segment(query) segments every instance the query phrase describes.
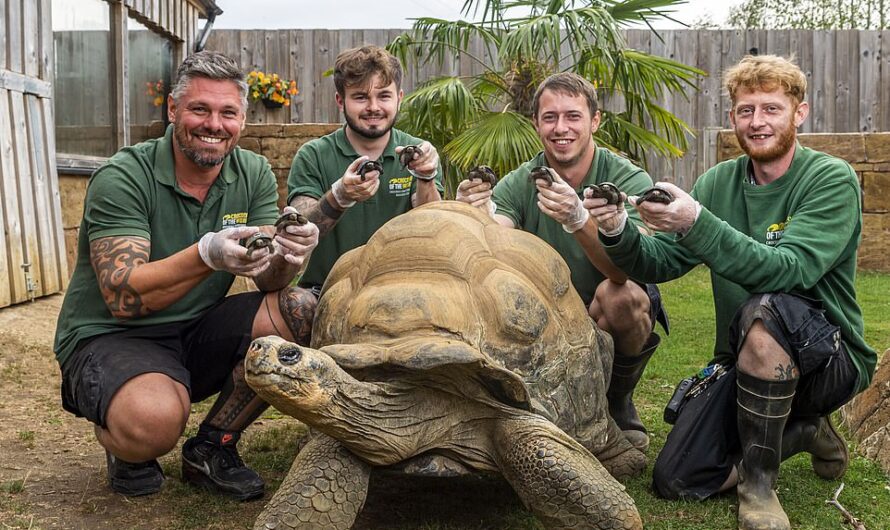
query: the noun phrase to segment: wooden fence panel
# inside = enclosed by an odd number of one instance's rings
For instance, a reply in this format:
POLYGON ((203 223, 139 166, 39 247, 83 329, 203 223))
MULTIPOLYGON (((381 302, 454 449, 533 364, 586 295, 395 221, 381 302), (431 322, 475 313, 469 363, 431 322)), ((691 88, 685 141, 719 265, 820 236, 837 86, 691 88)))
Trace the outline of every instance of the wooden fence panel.
POLYGON ((64 288, 67 278, 67 265, 62 237, 61 212, 55 164, 52 105, 53 39, 49 14, 51 0, 5 0, 0 3, 0 35, 2 44, 0 64, 0 220, 3 230, 0 240, 0 307, 54 293, 64 288))
POLYGON ((880 92, 879 94, 881 79, 880 73, 881 61, 881 50, 880 31, 861 31, 859 35, 859 52, 860 58, 859 81, 860 93, 858 114, 859 118, 858 128, 859 132, 875 132, 880 121, 880 92))
POLYGON ((881 78, 881 88, 879 92, 881 95, 880 110, 881 108, 881 120, 877 130, 882 131, 890 131, 890 30, 885 30, 881 32, 881 47, 880 62, 881 70, 880 74, 881 78))
MULTIPOLYGON (((707 71, 709 76, 699 82, 698 90, 689 92, 689 103, 678 94, 665 94, 660 103, 675 112, 698 134, 703 130, 728 126, 729 101, 721 92, 722 73, 750 52, 793 55, 809 81, 808 98, 811 104, 810 117, 801 128, 801 132, 850 132, 862 130, 890 131, 890 60, 890 32, 783 30, 664 30, 659 37, 647 30, 627 30, 626 35, 628 45, 641 51, 674 58, 707 71)), ((290 109, 269 111, 256 104, 251 105, 251 121, 316 122, 339 122, 341 118, 334 100, 332 80, 321 74, 332 66, 335 56, 344 49, 364 44, 385 45, 404 30, 279 30, 280 47, 269 46, 257 56, 254 52, 248 58, 237 43, 252 39, 248 34, 269 35, 268 31, 214 30, 206 46, 229 54, 238 49, 234 56, 240 58, 244 67, 259 62, 279 68, 278 73, 298 80, 300 94, 290 109)), ((471 59, 463 58, 457 61, 449 59, 443 64, 405 65, 404 91, 409 92, 425 81, 440 75, 476 75, 483 67, 471 59)), ((652 173, 684 181, 705 170, 703 148, 709 143, 701 136, 692 141, 685 162, 652 160, 650 167, 652 173)), ((473 42, 470 47, 474 54, 488 55, 481 42, 473 42)), ((603 100, 604 109, 621 102, 603 100)))

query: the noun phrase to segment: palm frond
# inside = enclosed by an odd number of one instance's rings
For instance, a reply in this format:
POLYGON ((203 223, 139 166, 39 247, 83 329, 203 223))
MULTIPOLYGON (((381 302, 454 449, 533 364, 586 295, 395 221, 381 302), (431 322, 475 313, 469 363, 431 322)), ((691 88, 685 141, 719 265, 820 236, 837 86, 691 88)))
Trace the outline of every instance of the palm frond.
POLYGON ((469 124, 475 121, 483 108, 482 102, 459 77, 440 77, 427 82, 405 97, 401 108, 399 126, 418 136, 428 140, 435 145, 443 145, 464 131, 469 124))
POLYGON ((473 126, 447 144, 442 151, 452 164, 463 171, 480 164, 490 165, 501 177, 511 171, 538 153, 543 148, 531 121, 518 113, 507 111, 506 112, 484 112, 473 126))

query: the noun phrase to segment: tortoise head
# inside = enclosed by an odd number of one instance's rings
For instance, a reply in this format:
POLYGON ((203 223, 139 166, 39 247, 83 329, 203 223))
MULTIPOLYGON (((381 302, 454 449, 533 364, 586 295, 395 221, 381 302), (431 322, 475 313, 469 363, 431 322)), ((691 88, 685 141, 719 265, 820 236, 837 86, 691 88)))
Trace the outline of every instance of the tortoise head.
POLYGON ((327 355, 321 351, 297 345, 276 336, 268 336, 255 339, 250 345, 245 358, 245 378, 247 382, 259 396, 279 410, 311 425, 313 417, 329 414, 334 392, 338 392, 342 385, 348 385, 356 381, 347 374, 327 355))

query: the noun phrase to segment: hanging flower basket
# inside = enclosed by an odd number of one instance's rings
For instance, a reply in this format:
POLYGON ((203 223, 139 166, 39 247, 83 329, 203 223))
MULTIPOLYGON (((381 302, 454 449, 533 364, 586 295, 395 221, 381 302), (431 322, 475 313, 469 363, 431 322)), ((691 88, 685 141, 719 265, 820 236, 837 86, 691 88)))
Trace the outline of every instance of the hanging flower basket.
POLYGON ((282 79, 276 73, 269 74, 259 71, 251 71, 247 77, 247 82, 251 99, 255 101, 261 101, 266 108, 275 109, 290 105, 290 98, 298 94, 298 91, 295 80, 290 80, 282 79))

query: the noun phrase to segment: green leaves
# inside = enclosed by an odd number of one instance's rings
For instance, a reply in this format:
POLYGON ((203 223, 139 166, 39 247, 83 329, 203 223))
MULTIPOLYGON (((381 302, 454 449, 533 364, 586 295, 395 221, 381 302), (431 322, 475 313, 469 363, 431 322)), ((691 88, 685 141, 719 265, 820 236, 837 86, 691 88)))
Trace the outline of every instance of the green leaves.
POLYGON ((541 151, 542 146, 532 123, 528 118, 511 111, 503 112, 484 112, 478 120, 469 128, 444 147, 443 152, 454 165, 464 172, 479 164, 489 165, 502 177, 541 151))
POLYGON ((599 90, 603 115, 597 141, 604 146, 624 153, 642 165, 648 155, 671 157, 683 156, 691 132, 687 124, 657 104, 664 94, 692 91, 703 72, 691 66, 628 48, 622 30, 628 26, 671 17, 672 8, 684 0, 466 0, 463 7, 464 18, 473 22, 425 18, 417 19, 411 31, 398 37, 388 48, 409 68, 432 62, 442 66, 448 59, 469 58, 479 65, 474 76, 434 78, 404 99, 400 127, 439 146, 449 182, 459 178, 459 170, 485 163, 505 175, 542 149, 530 118, 534 89, 548 75, 561 71, 573 71, 589 79, 599 90))

